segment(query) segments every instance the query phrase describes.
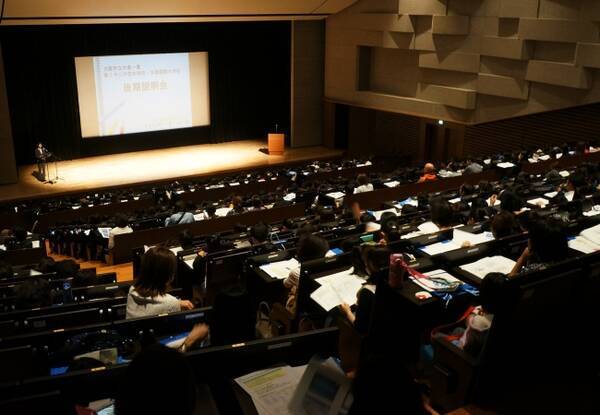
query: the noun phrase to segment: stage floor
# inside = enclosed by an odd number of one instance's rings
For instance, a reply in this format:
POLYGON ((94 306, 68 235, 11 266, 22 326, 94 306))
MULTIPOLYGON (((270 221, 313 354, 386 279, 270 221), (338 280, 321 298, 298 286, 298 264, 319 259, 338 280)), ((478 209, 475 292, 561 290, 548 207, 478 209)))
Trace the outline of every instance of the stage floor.
MULTIPOLYGON (((343 151, 319 146, 289 149, 281 156, 269 156, 258 150, 266 147, 266 141, 254 140, 246 140, 215 144, 206 144, 92 157, 60 162, 57 167, 61 180, 54 184, 45 184, 37 180, 33 174, 38 168, 34 165, 19 167, 19 183, 0 186, 0 201, 7 201, 70 193, 108 187, 198 176, 235 171, 273 165, 337 157, 342 155, 343 151)), ((54 164, 49 165, 50 175, 54 175, 54 164)))

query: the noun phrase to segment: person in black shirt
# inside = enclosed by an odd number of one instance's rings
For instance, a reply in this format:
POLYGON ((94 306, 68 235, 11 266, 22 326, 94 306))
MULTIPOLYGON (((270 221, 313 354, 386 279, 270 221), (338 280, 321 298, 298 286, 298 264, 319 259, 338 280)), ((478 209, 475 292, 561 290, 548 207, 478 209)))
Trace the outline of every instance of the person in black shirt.
POLYGON ((45 181, 47 173, 47 160, 49 156, 48 150, 44 147, 42 143, 38 143, 37 147, 35 149, 35 156, 37 164, 38 170, 38 175, 40 180, 45 181))

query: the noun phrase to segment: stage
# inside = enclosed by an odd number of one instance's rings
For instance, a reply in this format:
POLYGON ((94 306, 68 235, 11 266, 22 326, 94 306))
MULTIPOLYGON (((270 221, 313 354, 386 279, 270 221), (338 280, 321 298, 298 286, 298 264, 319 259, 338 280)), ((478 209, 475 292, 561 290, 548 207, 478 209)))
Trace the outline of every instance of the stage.
MULTIPOLYGON (((5 202, 15 200, 52 196, 118 186, 139 184, 171 179, 187 178, 297 162, 340 157, 343 151, 319 146, 289 149, 281 156, 270 156, 258 150, 266 148, 266 141, 256 140, 246 140, 215 144, 206 144, 91 157, 59 162, 58 169, 60 180, 54 184, 45 184, 37 180, 33 173, 37 170, 36 164, 19 167, 19 183, 0 186, 0 201, 5 202)), ((49 168, 49 176, 54 177, 54 164, 50 163, 49 168)))

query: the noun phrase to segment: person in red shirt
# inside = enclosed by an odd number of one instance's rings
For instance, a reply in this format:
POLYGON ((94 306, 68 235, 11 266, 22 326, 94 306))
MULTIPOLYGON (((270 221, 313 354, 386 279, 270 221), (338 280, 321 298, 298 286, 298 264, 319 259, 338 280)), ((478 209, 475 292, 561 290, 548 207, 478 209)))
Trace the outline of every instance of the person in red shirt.
POLYGON ((437 180, 437 177, 435 167, 432 163, 426 163, 423 170, 423 174, 419 179, 417 183, 423 183, 425 182, 437 180))

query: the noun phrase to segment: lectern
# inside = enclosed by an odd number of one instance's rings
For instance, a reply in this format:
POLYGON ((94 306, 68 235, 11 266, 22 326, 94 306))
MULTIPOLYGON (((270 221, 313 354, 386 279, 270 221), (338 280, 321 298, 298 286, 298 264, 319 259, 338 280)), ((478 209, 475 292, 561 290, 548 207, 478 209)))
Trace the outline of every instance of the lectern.
POLYGON ((285 139, 285 135, 280 133, 268 133, 268 155, 283 155, 284 153, 285 139))

